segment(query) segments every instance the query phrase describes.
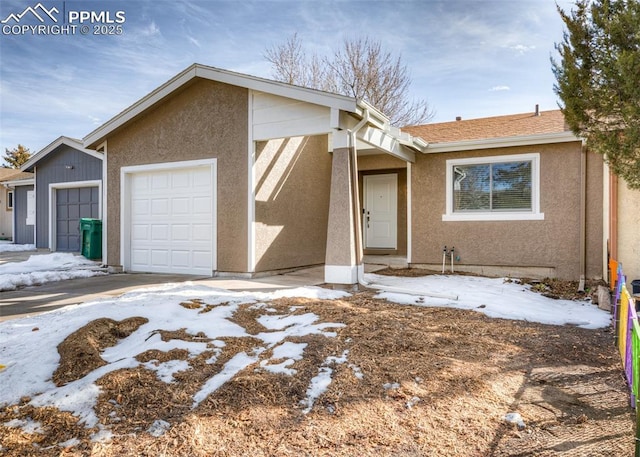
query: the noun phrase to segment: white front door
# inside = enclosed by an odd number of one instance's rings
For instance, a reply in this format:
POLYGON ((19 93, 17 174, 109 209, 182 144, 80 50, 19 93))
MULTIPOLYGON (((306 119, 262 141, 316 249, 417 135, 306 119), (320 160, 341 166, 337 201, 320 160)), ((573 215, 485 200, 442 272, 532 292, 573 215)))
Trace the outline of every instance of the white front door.
POLYGON ((364 196, 363 223, 365 242, 365 247, 371 249, 397 249, 397 174, 393 174, 367 175, 363 177, 364 196))

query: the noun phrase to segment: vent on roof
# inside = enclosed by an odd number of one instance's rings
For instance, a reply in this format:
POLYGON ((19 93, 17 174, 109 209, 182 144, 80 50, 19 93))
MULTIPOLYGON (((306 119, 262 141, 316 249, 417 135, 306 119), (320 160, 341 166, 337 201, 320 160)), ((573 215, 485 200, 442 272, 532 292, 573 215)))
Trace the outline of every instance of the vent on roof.
POLYGON ((535 116, 540 116, 539 105, 540 104, 536 104, 535 107, 535 116))
POLYGON ((462 117, 460 116, 456 116, 455 120, 457 121, 461 121, 462 119, 462 117))

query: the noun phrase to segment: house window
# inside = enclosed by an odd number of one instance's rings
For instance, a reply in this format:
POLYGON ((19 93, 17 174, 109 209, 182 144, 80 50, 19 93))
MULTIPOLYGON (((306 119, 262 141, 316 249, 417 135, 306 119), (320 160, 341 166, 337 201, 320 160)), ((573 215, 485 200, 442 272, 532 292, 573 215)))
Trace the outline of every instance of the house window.
POLYGON ((544 214, 539 212, 539 154, 523 154, 519 155, 499 156, 446 160, 446 212, 443 216, 444 221, 517 220, 537 220, 544 219, 544 214))
POLYGON ((6 203, 7 201, 6 209, 8 210, 12 210, 14 205, 14 196, 13 191, 7 191, 7 196, 6 203))

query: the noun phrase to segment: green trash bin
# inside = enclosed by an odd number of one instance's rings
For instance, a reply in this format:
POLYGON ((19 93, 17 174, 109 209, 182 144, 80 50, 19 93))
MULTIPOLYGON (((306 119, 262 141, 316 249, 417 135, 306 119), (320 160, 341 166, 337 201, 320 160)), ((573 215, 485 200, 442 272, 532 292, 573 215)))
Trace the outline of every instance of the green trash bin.
POLYGON ((81 218, 80 221, 81 243, 81 254, 88 259, 94 260, 102 258, 102 221, 98 219, 88 218, 81 218))

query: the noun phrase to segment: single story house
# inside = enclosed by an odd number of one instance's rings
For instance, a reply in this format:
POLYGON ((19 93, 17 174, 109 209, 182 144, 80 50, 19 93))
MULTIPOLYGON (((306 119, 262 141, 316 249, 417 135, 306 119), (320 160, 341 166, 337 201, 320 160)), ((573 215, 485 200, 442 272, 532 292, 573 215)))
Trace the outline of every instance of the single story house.
MULTIPOLYGON (((15 183, 24 183, 31 180, 30 184, 32 185, 32 174, 23 172, 19 170, 7 168, 0 168, 0 239, 5 240, 14 240, 14 226, 15 190, 15 183)), ((22 219, 27 219, 25 214, 22 219)))
POLYGON ((32 156, 20 169, 34 174, 35 214, 33 219, 16 218, 15 223, 16 229, 20 231, 26 229, 25 224, 34 230, 34 242, 37 248, 44 248, 52 251, 81 252, 81 243, 79 225, 80 218, 102 218, 102 185, 103 157, 101 153, 84 148, 80 140, 62 136, 32 156))
POLYGON ((104 232, 103 263, 128 271, 251 276, 314 265, 324 265, 326 282, 353 284, 362 276, 362 253, 406 256, 409 265, 439 269, 444 246, 454 247, 456 268, 483 273, 557 277, 561 278, 602 277, 605 253, 603 205, 603 161, 567 129, 560 111, 533 112, 520 115, 397 128, 373 106, 355 99, 201 65, 194 64, 83 138, 83 147, 103 156, 104 232))

